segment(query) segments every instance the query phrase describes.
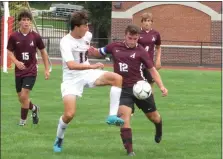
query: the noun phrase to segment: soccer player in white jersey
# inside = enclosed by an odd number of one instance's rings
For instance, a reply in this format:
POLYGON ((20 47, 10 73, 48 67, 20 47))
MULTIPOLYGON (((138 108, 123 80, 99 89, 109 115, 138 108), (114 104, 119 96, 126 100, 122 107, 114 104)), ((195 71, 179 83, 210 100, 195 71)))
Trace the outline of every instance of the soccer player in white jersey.
POLYGON ((124 125, 124 120, 118 117, 117 118, 117 113, 119 105, 119 101, 121 93, 122 81, 122 77, 115 73, 101 70, 104 66, 102 63, 90 64, 87 57, 87 51, 89 48, 92 35, 88 30, 88 16, 86 11, 79 11, 72 14, 70 23, 71 27, 71 32, 61 39, 60 48, 62 56, 63 62, 63 81, 61 85, 61 90, 64 106, 64 113, 59 119, 56 140, 53 147, 55 152, 62 152, 62 145, 64 137, 64 133, 69 123, 73 118, 76 112, 76 101, 77 97, 81 97, 83 92, 84 87, 91 87, 98 86, 111 85, 110 98, 110 110, 109 115, 106 122, 111 125, 124 125))

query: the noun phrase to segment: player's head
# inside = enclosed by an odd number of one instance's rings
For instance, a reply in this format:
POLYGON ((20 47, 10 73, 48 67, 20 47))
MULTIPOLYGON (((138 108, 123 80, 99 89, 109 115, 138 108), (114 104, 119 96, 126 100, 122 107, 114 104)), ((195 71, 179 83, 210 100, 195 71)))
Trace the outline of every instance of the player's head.
POLYGON ((153 18, 152 13, 146 12, 147 13, 143 13, 141 16, 141 23, 142 29, 146 30, 150 30, 152 27, 153 22, 153 18))
POLYGON ((70 26, 71 24, 71 30, 76 32, 80 38, 84 36, 87 31, 89 30, 88 25, 88 15, 87 11, 83 10, 79 11, 77 11, 72 14, 71 17, 70 26))
POLYGON ((32 13, 27 10, 28 9, 24 9, 22 10, 21 10, 18 16, 18 21, 20 25, 21 28, 24 29, 29 29, 33 18, 32 17, 32 13))
POLYGON ((131 24, 130 26, 129 24, 125 30, 125 42, 128 47, 133 48, 137 45, 137 42, 139 38, 140 28, 138 26, 134 25, 131 24))

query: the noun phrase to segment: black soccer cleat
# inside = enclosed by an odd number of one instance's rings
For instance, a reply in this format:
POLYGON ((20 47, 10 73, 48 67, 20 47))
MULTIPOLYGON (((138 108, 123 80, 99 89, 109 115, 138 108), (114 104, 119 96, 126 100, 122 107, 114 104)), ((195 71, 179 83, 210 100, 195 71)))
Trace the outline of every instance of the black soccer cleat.
POLYGON ((157 135, 156 133, 154 140, 155 139, 156 144, 157 143, 160 143, 162 139, 162 135, 157 135))
POLYGON ((36 106, 35 104, 36 110, 34 111, 32 111, 32 115, 30 116, 32 116, 33 124, 38 124, 39 120, 39 108, 40 110, 39 106, 36 106))

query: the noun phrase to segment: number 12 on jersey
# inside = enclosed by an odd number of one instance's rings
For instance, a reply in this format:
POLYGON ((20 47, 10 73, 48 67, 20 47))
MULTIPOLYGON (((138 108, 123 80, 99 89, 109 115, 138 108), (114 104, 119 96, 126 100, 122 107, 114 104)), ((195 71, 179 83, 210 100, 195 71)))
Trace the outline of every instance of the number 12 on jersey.
POLYGON ((128 65, 125 63, 119 63, 120 72, 128 72, 128 65))

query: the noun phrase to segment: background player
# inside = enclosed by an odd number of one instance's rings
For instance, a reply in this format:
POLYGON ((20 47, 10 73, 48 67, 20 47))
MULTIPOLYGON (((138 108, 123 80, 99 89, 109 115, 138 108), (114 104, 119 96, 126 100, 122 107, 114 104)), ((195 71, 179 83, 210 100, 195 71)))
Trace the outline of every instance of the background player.
POLYGON ((114 67, 114 72, 120 74, 123 78, 122 92, 120 99, 120 105, 119 109, 118 114, 124 120, 124 124, 120 130, 123 144, 126 149, 129 156, 133 156, 136 154, 133 152, 132 141, 132 130, 130 126, 131 112, 134 107, 134 103, 144 112, 148 119, 152 121, 156 127, 155 140, 158 144, 161 140, 162 134, 162 123, 160 115, 156 109, 156 106, 154 101, 153 94, 145 100, 138 100, 133 94, 133 86, 137 81, 141 80, 145 80, 142 73, 142 64, 144 64, 145 68, 149 71, 161 91, 163 96, 165 96, 168 94, 168 90, 164 86, 162 82, 161 78, 159 74, 153 65, 152 59, 142 46, 137 44, 139 37, 140 30, 137 26, 133 25, 128 25, 125 31, 125 41, 123 42, 112 43, 98 50, 92 47, 89 50, 89 54, 94 55, 99 55, 99 51, 101 55, 106 55, 106 53, 111 53, 114 61, 113 65, 114 67))
POLYGON ((23 10, 18 14, 18 19, 20 27, 19 30, 11 34, 11 36, 9 37, 7 49, 8 51, 8 55, 12 61, 15 65, 15 79, 16 89, 21 106, 21 118, 19 124, 21 126, 25 126, 29 108, 32 112, 33 124, 38 124, 39 118, 38 113, 39 107, 33 104, 30 99, 30 92, 35 84, 37 73, 37 63, 36 54, 37 48, 40 50, 43 61, 45 68, 45 79, 48 79, 50 75, 49 70, 48 56, 44 45, 40 35, 35 32, 31 29, 32 14, 28 10, 23 10))
POLYGON ((98 86, 111 85, 110 98, 110 110, 109 115, 107 119, 107 124, 120 125, 124 123, 123 119, 117 117, 117 113, 119 106, 119 101, 121 92, 122 82, 122 77, 116 73, 99 70, 105 66, 102 63, 90 64, 87 55, 87 51, 90 46, 92 35, 88 30, 88 16, 86 11, 79 11, 73 13, 71 17, 71 32, 61 39, 60 48, 62 56, 63 62, 63 81, 61 85, 61 91, 63 99, 64 107, 64 114, 60 117, 57 132, 56 140, 54 144, 54 152, 62 152, 62 144, 64 137, 64 133, 67 126, 73 118, 76 112, 76 98, 82 96, 83 91, 84 87, 91 87, 98 86))
MULTIPOLYGON (((153 18, 152 13, 143 13, 141 17, 141 29, 140 36, 138 42, 138 43, 142 45, 149 54, 149 55, 154 62, 155 66, 155 67, 158 71, 161 67, 161 38, 159 32, 158 32, 152 28, 153 22, 153 18), (154 53, 156 50, 156 58, 154 61, 154 53)), ((143 70, 144 75, 147 80, 151 85, 154 90, 154 88, 153 87, 154 80, 153 79, 151 75, 145 67, 143 70)), ((155 91, 153 90, 153 92, 155 91)))

